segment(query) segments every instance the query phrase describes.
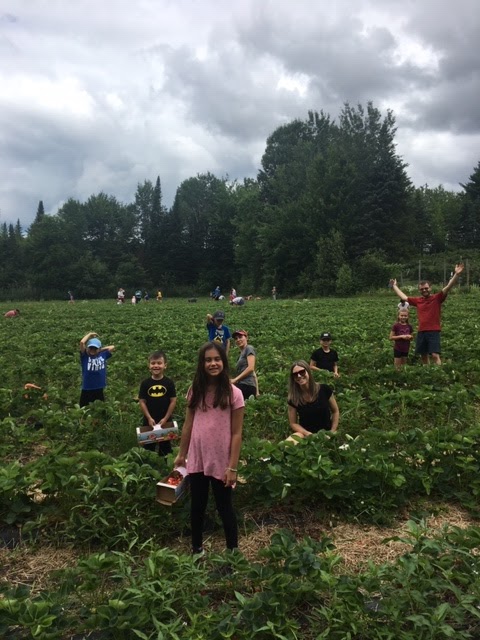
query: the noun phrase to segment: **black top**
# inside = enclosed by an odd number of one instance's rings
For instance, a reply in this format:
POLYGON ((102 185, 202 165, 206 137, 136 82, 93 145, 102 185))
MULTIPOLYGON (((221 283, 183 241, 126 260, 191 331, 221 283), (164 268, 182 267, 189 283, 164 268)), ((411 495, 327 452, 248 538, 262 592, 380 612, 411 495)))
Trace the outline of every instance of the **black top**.
POLYGON ((318 396, 313 402, 296 406, 290 402, 288 404, 297 410, 299 424, 308 431, 312 433, 316 433, 320 430, 331 430, 331 416, 329 400, 333 393, 333 389, 327 385, 320 385, 318 396))
POLYGON ((334 373, 334 364, 338 362, 338 353, 331 348, 329 352, 325 352, 321 347, 312 353, 311 358, 314 361, 317 368, 326 370, 334 373))
MULTIPOLYGON (((157 424, 164 417, 167 412, 171 399, 176 397, 176 391, 175 386, 172 380, 166 377, 159 380, 155 380, 150 377, 141 383, 138 397, 146 402, 147 408, 150 414, 157 424)), ((149 425, 145 416, 144 416, 143 425, 149 425)))

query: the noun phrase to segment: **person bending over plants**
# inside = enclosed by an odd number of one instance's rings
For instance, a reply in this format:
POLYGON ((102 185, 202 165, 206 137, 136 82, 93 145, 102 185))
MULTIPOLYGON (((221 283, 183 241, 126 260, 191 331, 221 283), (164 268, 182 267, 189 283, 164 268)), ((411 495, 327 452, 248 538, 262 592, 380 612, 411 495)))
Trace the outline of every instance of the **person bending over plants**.
POLYGON ((97 400, 104 401, 104 389, 106 386, 106 362, 111 356, 115 348, 113 345, 103 347, 101 342, 95 332, 89 332, 80 340, 80 360, 82 371, 82 388, 80 400, 80 406, 83 407, 97 400))
POLYGON ((291 366, 288 384, 288 415, 291 428, 295 434, 301 437, 307 437, 322 430, 336 431, 339 423, 339 409, 333 394, 333 390, 330 386, 318 383, 314 380, 310 366, 303 360, 298 360, 291 366))
POLYGON ((14 310, 10 310, 5 313, 4 312, 4 317, 7 318, 19 317, 20 315, 20 311, 17 309, 12 309, 14 310))
POLYGON ((191 514, 192 554, 203 554, 203 526, 210 484, 213 491, 217 509, 223 523, 227 549, 232 550, 238 548, 238 530, 236 517, 232 503, 232 492, 237 480, 237 470, 242 440, 242 432, 244 412, 244 399, 241 391, 230 382, 227 354, 223 346, 215 342, 208 342, 199 349, 197 368, 192 385, 187 394, 187 410, 181 438, 180 449, 174 463, 175 467, 186 465, 190 480, 191 496, 191 514))

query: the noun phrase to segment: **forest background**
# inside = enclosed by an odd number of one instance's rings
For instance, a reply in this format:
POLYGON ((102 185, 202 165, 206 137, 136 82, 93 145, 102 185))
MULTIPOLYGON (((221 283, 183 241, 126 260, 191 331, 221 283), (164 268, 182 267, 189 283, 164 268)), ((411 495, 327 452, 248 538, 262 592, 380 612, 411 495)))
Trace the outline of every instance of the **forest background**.
POLYGON ((480 261, 476 260, 480 236, 480 161, 460 192, 447 191, 441 186, 413 186, 404 161, 395 151, 395 116, 389 109, 384 116, 371 102, 366 107, 345 105, 336 123, 327 113, 311 111, 305 120, 295 120, 276 129, 268 138, 257 178, 235 181, 205 173, 181 182, 170 210, 162 202, 161 178, 138 185, 133 202, 126 204, 103 192, 91 196, 86 202, 70 199, 53 215, 46 215, 41 199, 34 222, 26 232, 20 223, 0 226, 0 299, 65 299, 70 288, 79 299, 113 297, 120 286, 133 293, 134 289, 161 289, 166 296, 205 295, 218 285, 225 291, 234 286, 241 295, 266 295, 275 284, 281 295, 345 295, 386 286, 390 277, 395 275, 401 284, 415 282, 418 276, 440 282, 447 280, 454 262, 468 259, 468 285, 480 281, 480 261))

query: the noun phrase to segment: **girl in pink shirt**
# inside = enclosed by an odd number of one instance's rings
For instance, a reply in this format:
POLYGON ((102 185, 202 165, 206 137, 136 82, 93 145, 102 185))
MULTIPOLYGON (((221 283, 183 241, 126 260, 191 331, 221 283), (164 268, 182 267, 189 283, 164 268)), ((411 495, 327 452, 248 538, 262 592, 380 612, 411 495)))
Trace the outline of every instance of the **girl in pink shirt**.
POLYGON ((225 349, 221 343, 208 342, 199 350, 197 369, 192 385, 187 394, 187 411, 183 427, 179 453, 175 461, 175 466, 186 466, 190 478, 191 498, 191 514, 192 550, 194 554, 203 552, 203 531, 204 517, 208 500, 209 486, 211 485, 217 509, 223 523, 227 549, 235 549, 238 545, 238 531, 236 518, 232 503, 232 491, 235 486, 237 477, 237 467, 241 448, 244 407, 244 400, 241 391, 230 383, 228 362, 225 349))

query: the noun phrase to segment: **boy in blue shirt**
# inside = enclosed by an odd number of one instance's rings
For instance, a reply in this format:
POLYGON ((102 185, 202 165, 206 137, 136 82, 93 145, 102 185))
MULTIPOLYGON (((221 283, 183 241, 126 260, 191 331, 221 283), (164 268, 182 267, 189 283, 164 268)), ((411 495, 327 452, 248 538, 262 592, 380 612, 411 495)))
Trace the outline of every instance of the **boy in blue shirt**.
POLYGON ((113 345, 103 347, 96 333, 90 331, 80 340, 80 359, 82 370, 82 388, 80 400, 80 406, 83 407, 97 400, 104 401, 104 389, 106 385, 106 362, 111 356, 115 348, 113 345))
POLYGON ((225 348, 227 356, 229 352, 231 335, 230 329, 225 325, 223 324, 225 317, 225 312, 218 310, 212 315, 207 313, 207 329, 210 342, 222 343, 225 348))

